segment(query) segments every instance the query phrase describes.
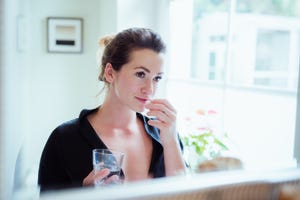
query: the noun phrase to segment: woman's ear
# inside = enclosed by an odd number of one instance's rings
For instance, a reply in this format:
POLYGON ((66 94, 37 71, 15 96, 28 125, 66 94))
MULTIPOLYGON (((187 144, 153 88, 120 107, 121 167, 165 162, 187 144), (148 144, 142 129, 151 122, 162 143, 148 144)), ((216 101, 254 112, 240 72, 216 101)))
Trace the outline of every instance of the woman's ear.
POLYGON ((105 80, 109 83, 112 83, 114 79, 114 70, 112 65, 110 64, 112 63, 107 63, 105 67, 104 76, 105 80))

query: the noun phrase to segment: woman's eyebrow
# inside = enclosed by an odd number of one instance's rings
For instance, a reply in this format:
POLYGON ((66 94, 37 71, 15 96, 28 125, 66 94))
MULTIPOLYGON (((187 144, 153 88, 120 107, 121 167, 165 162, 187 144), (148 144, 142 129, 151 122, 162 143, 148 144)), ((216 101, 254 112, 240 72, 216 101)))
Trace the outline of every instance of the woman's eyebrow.
MULTIPOLYGON (((136 69, 141 69, 147 72, 147 73, 151 73, 151 72, 148 68, 141 66, 133 68, 136 69)), ((156 73, 159 75, 163 74, 163 72, 158 72, 160 73, 156 73)))
POLYGON ((147 72, 150 73, 151 72, 148 68, 141 66, 133 68, 136 69, 142 69, 147 72))

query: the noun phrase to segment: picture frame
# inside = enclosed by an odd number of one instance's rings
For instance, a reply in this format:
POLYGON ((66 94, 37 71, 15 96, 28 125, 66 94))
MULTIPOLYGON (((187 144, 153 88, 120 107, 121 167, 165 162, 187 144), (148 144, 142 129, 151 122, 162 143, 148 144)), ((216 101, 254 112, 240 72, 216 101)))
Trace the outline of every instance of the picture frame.
POLYGON ((50 53, 82 53, 83 51, 83 19, 81 18, 58 17, 57 17, 48 17, 47 20, 47 51, 50 53))

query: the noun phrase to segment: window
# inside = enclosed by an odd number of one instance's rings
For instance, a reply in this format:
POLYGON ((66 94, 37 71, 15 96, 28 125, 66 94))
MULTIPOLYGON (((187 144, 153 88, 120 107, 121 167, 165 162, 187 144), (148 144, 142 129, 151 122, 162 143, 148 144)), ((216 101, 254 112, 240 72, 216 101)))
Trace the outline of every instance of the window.
MULTIPOLYGON (((289 68, 289 53, 290 35, 289 31, 265 30, 257 30, 256 58, 255 63, 254 76, 253 74, 254 85, 262 85, 275 87, 280 88, 289 88, 288 81, 289 77, 288 74, 293 72, 288 70, 289 68)), ((290 85, 291 89, 296 89, 296 85, 290 85)))
POLYGON ((185 132, 183 123, 185 116, 197 109, 208 110, 215 110, 219 115, 219 122, 215 128, 221 133, 227 133, 232 143, 232 149, 240 156, 248 168, 281 168, 295 166, 293 155, 298 80, 300 47, 300 2, 289 0, 282 1, 260 0, 172 0, 170 6, 170 62, 169 73, 170 77, 167 84, 167 96, 175 105, 179 112, 179 130, 185 132), (180 96, 175 95, 180 91, 180 96))

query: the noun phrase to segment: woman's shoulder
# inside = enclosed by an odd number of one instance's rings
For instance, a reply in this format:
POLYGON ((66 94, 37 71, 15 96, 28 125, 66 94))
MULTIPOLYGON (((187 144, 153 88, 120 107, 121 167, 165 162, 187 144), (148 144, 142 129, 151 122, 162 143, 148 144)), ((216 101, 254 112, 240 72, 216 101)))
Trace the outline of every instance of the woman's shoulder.
POLYGON ((64 122, 55 128, 51 133, 48 139, 48 143, 56 143, 56 145, 60 144, 61 142, 65 143, 66 142, 72 138, 73 141, 77 134, 79 134, 80 125, 79 124, 79 118, 77 118, 64 122))
POLYGON ((63 135, 64 136, 73 135, 79 133, 81 127, 86 125, 85 121, 87 116, 96 110, 97 109, 83 109, 80 113, 78 117, 64 122, 58 126, 53 130, 52 135, 56 135, 59 136, 63 135))
POLYGON ((70 132, 75 132, 73 131, 79 128, 79 118, 76 118, 65 122, 64 122, 58 126, 54 129, 53 133, 62 134, 70 132))

